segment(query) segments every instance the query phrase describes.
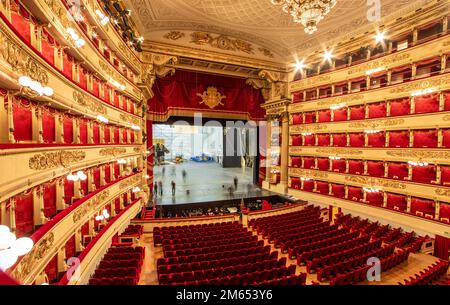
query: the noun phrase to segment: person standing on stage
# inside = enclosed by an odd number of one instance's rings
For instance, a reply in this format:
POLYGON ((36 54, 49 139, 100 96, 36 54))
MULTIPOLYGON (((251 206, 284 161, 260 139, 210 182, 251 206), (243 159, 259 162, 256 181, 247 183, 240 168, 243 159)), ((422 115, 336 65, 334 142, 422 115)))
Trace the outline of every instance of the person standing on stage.
POLYGON ((187 173, 185 169, 184 170, 183 168, 182 173, 183 182, 186 183, 187 173))
POLYGON ((238 179, 236 175, 234 178, 234 185, 236 191, 238 187, 238 179))
POLYGON ((158 185, 156 181, 154 183, 154 190, 153 195, 156 197, 158 194, 158 185))
POLYGON ((172 188, 172 196, 175 196, 176 185, 175 181, 172 180, 171 184, 172 188))
POLYGON ((163 188, 162 181, 159 181, 158 184, 159 191, 160 193, 161 198, 163 194, 163 188))

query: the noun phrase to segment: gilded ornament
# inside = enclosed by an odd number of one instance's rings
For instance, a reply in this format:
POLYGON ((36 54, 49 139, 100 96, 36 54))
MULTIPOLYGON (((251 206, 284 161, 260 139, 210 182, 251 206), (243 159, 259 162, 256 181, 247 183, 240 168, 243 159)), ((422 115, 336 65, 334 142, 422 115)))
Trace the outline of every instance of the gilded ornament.
POLYGON ((29 168, 36 170, 42 170, 54 168, 62 166, 62 167, 66 167, 72 163, 79 162, 85 159, 86 155, 85 151, 60 151, 56 152, 51 152, 47 153, 37 154, 33 156, 29 159, 29 168))
POLYGON ((208 87, 206 91, 205 90, 202 94, 198 93, 196 95, 202 98, 202 101, 199 102, 199 104, 204 104, 208 106, 208 107, 212 109, 218 106, 218 105, 222 105, 223 106, 222 100, 226 98, 227 97, 218 92, 217 88, 213 87, 208 87))
POLYGON ((404 119, 383 119, 379 120, 367 121, 356 122, 350 123, 349 126, 351 128, 371 128, 373 129, 381 127, 387 127, 404 124, 404 119))
POLYGON ((179 31, 171 31, 167 33, 163 36, 166 39, 173 40, 177 40, 182 38, 186 35, 185 34, 179 31))
POLYGON ((115 156, 127 153, 125 148, 104 148, 99 151, 99 155, 102 156, 115 156))

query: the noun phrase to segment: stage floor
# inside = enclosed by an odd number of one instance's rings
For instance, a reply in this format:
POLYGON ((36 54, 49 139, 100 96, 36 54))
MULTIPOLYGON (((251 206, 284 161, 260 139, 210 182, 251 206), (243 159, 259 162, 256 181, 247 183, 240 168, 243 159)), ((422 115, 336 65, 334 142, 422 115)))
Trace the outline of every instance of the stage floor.
POLYGON ((240 168, 224 168, 216 162, 198 163, 190 161, 180 164, 171 164, 154 167, 154 182, 162 181, 163 185, 163 196, 158 195, 155 199, 157 205, 164 205, 183 204, 197 202, 207 202, 243 198, 266 196, 273 194, 268 191, 259 189, 257 186, 253 185, 252 169, 248 168, 244 169, 240 168), (230 186, 234 186, 233 180, 235 176, 238 178, 238 187, 231 197, 228 189, 230 186), (173 179, 176 184, 176 194, 172 197, 171 182, 173 179), (183 181, 182 174, 183 168, 187 173, 186 181, 183 181), (186 194, 188 189, 191 194, 186 194))

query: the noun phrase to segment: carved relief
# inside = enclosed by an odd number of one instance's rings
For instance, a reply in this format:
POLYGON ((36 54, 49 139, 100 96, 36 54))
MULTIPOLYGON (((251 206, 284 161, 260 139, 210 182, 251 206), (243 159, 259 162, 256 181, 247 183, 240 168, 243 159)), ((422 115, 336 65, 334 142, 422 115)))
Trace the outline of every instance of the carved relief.
POLYGON ((416 150, 409 150, 401 149, 403 150, 399 150, 387 151, 386 154, 390 156, 397 157, 408 158, 421 159, 425 158, 432 159, 449 159, 450 157, 450 152, 442 151, 438 151, 416 150))
POLYGON ((83 92, 78 91, 74 91, 73 93, 73 97, 76 102, 80 105, 96 113, 102 114, 106 114, 107 112, 107 108, 100 102, 96 100, 90 96, 82 93, 83 92))
POLYGON ((120 120, 127 123, 133 124, 139 126, 140 126, 141 122, 141 119, 137 117, 131 116, 133 115, 128 115, 121 113, 119 116, 120 120))
POLYGON ((404 183, 377 178, 370 177, 354 176, 347 176, 346 175, 345 180, 351 182, 361 184, 373 186, 377 186, 393 188, 400 189, 406 189, 406 184, 404 183))
POLYGON ((363 151, 361 150, 357 150, 345 148, 320 148, 315 150, 317 151, 315 152, 331 155, 341 154, 352 155, 362 155, 363 153, 363 151))
POLYGON ((185 34, 179 31, 171 31, 167 33, 163 36, 163 37, 170 40, 177 40, 184 37, 185 35, 185 34))
POLYGON ((327 125, 321 124, 308 124, 306 125, 295 125, 290 127, 290 132, 293 133, 314 132, 325 130, 327 129, 327 125))
POLYGON ((443 196, 450 197, 450 189, 437 188, 436 190, 435 188, 435 193, 438 195, 443 196))
POLYGON ((363 96, 365 95, 359 94, 355 95, 350 95, 329 100, 325 101, 320 101, 316 104, 319 106, 329 106, 335 104, 345 103, 354 101, 361 100, 365 97, 363 96))
POLYGON ((373 129, 381 127, 387 127, 404 124, 404 119, 382 119, 380 120, 368 121, 354 122, 349 124, 350 129, 351 128, 371 128, 373 129))
POLYGON ((291 146, 289 149, 289 153, 295 155, 301 154, 303 150, 301 147, 291 146))
POLYGON ((218 106, 219 105, 224 105, 221 100, 226 98, 227 97, 218 92, 217 88, 213 87, 208 87, 206 91, 205 90, 202 94, 198 93, 196 95, 202 98, 202 101, 199 102, 199 104, 204 104, 208 106, 208 107, 212 109, 218 106))
POLYGON ((233 51, 239 51, 244 52, 249 54, 253 54, 253 48, 251 44, 242 40, 229 38, 229 36, 221 35, 214 37, 210 34, 205 32, 193 32, 191 35, 191 43, 194 43, 198 45, 207 45, 224 50, 233 51))
POLYGON ((263 53, 263 55, 270 58, 274 58, 274 54, 269 50, 265 48, 260 47, 258 50, 263 53))
POLYGON ((407 54, 399 54, 380 59, 381 60, 375 60, 361 65, 355 68, 348 70, 349 75, 357 73, 362 73, 367 71, 373 69, 390 65, 407 59, 410 58, 410 54, 406 53, 407 54))
POLYGON ((119 184, 119 187, 121 190, 132 185, 137 182, 141 179, 141 177, 140 175, 136 175, 130 178, 125 181, 124 181, 119 184))
POLYGON ((415 82, 405 85, 400 86, 396 88, 391 89, 389 93, 400 93, 411 92, 411 91, 427 89, 435 87, 439 88, 441 86, 450 84, 450 78, 446 76, 443 76, 438 78, 419 82, 415 82))
POLYGON ((79 162, 85 159, 86 155, 85 151, 60 151, 56 152, 51 152, 47 153, 37 154, 31 157, 29 161, 29 168, 36 170, 42 170, 54 168, 62 166, 62 167, 66 167, 72 163, 79 162))
POLYGON ((126 153, 126 149, 124 148, 104 148, 99 151, 100 156, 114 156, 124 154, 126 153))
POLYGON ((290 175, 297 176, 307 177, 312 178, 328 178, 328 173, 319 171, 302 169, 294 168, 290 168, 289 171, 290 175))

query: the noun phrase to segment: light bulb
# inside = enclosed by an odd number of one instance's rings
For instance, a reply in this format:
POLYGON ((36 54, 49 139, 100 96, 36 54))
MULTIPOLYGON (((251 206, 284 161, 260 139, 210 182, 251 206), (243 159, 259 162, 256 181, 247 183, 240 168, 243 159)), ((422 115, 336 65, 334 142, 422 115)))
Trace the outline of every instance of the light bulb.
POLYGON ((382 42, 385 38, 385 33, 383 32, 379 32, 379 34, 378 32, 375 38, 377 43, 378 42, 382 42))
POLYGON ((24 237, 17 239, 12 246, 13 251, 19 256, 25 255, 26 254, 31 251, 32 247, 33 249, 33 244, 34 244, 32 239, 27 237, 24 237))
POLYGON ((77 174, 80 178, 80 176, 84 175, 84 172, 80 170, 81 171, 77 171, 77 174))
POLYGON ((32 81, 32 79, 30 77, 26 76, 21 76, 18 81, 21 86, 28 87, 31 85, 32 81))
POLYGON ((32 81, 29 87, 33 90, 39 93, 41 92, 42 88, 41 84, 37 81, 32 81))
POLYGON ((16 241, 16 237, 14 233, 10 232, 6 232, 0 235, 0 249, 7 249, 11 247, 14 243, 16 241))
POLYGON ((47 86, 48 87, 45 87, 42 89, 42 93, 47 96, 52 96, 54 92, 55 91, 51 88, 47 86))
POLYGON ((80 180, 85 181, 87 179, 87 175, 83 174, 84 175, 79 176, 80 180))
POLYGON ((5 234, 9 233, 10 231, 9 227, 4 225, 0 225, 0 238, 5 234))
POLYGON ((67 28, 66 32, 73 37, 74 34, 76 34, 74 29, 72 28, 67 28))
POLYGON ((0 269, 4 271, 5 271, 16 263, 18 256, 12 249, 8 249, 6 250, 0 251, 0 269))

